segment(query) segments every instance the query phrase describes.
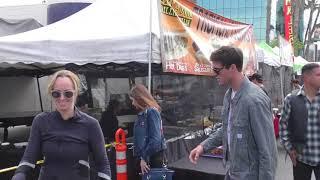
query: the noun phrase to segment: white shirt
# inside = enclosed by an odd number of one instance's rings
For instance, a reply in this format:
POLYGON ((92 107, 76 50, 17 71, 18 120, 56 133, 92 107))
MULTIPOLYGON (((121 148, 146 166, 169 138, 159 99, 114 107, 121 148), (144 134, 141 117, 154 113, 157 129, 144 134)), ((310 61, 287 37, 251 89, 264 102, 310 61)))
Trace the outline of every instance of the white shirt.
POLYGON ((231 132, 231 119, 232 113, 231 115, 232 109, 231 102, 234 97, 235 97, 236 91, 232 90, 230 103, 229 106, 228 122, 227 130, 227 134, 228 138, 227 136, 228 146, 229 151, 230 153, 230 148, 231 132))

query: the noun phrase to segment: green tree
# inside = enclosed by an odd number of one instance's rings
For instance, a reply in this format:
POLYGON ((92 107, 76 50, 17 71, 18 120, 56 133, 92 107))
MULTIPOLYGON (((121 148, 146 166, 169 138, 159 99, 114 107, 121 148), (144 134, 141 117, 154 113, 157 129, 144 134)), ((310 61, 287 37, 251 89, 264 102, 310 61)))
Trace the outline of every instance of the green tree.
POLYGON ((279 44, 278 38, 273 39, 271 42, 270 40, 269 46, 273 48, 280 45, 279 44))
POLYGON ((304 8, 304 2, 301 0, 291 0, 292 8, 292 16, 293 26, 292 24, 293 32, 293 36, 301 41, 302 41, 303 37, 302 37, 303 35, 299 32, 303 31, 303 28, 301 26, 301 19, 303 18, 304 8))
POLYGON ((297 36, 294 36, 293 41, 294 55, 297 56, 298 56, 303 49, 304 49, 304 45, 302 41, 301 42, 297 36))
POLYGON ((309 48, 312 43, 314 43, 313 34, 317 25, 318 20, 320 13, 320 5, 318 1, 316 0, 305 0, 304 6, 304 10, 308 10, 310 11, 309 16, 309 18, 307 27, 304 40, 305 47, 304 52, 304 56, 307 60, 309 56, 309 48))

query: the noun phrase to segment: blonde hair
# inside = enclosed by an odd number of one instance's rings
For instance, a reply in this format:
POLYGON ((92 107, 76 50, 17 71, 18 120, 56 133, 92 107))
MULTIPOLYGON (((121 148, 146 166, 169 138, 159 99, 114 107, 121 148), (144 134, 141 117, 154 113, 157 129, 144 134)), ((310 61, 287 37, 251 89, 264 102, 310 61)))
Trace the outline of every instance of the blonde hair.
POLYGON ((136 100, 138 108, 141 110, 145 110, 147 108, 153 107, 157 109, 159 111, 161 111, 161 108, 150 93, 145 86, 141 85, 142 84, 137 84, 131 89, 130 93, 130 97, 136 100))
POLYGON ((61 77, 65 77, 69 78, 72 82, 74 87, 75 93, 76 91, 76 97, 79 93, 80 89, 80 80, 78 76, 74 73, 68 70, 59 70, 61 71, 57 71, 52 77, 48 85, 48 94, 51 94, 52 91, 55 83, 57 79, 57 78, 61 77))

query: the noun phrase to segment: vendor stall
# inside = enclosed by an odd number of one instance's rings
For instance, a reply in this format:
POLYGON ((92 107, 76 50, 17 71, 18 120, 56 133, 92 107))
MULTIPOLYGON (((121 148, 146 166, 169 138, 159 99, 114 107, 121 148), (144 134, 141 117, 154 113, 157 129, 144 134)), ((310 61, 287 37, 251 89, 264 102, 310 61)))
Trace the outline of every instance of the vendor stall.
MULTIPOLYGON (((76 72, 97 77, 111 77, 150 76, 147 69, 154 68, 155 72, 159 72, 161 69, 160 63, 159 32, 158 13, 151 14, 151 10, 157 12, 158 8, 157 3, 150 3, 148 0, 136 2, 126 0, 116 1, 110 1, 98 0, 93 4, 81 11, 65 19, 53 24, 37 29, 13 35, 0 37, 0 77, 27 76, 37 79, 28 86, 36 85, 37 89, 28 92, 31 94, 37 94, 37 100, 40 101, 40 105, 35 105, 35 101, 25 102, 37 112, 51 110, 51 105, 50 100, 42 97, 46 94, 39 92, 45 89, 38 80, 42 77, 51 74, 57 70, 62 69, 69 69, 76 72), (138 9, 151 9, 148 11, 141 11, 138 9), (123 8, 123 12, 118 10, 123 8)), ((10 99, 10 103, 0 104, 0 114, 6 122, 1 125, 5 127, 19 125, 12 122, 14 121, 8 121, 11 117, 4 117, 8 113, 12 114, 18 111, 27 111, 19 109, 20 102, 26 100, 11 94, 4 94, 5 99, 10 99), (8 111, 3 109, 11 109, 8 111)), ((26 90, 25 83, 15 83, 15 93, 19 94, 26 90)), ((1 79, 0 82, 7 82, 7 79, 1 79)))
MULTIPOLYGON (((141 0, 137 1, 127 0, 108 1, 104 0, 97 0, 96 2, 79 12, 65 19, 39 29, 15 35, 0 38, 0 76, 27 75, 35 77, 40 77, 51 74, 58 69, 68 69, 85 75, 87 79, 100 78, 92 80, 87 89, 97 95, 113 91, 112 83, 108 82, 107 78, 127 78, 129 85, 121 88, 127 90, 137 81, 135 77, 148 75, 149 79, 141 78, 139 82, 145 84, 154 90, 153 92, 163 109, 162 113, 165 135, 168 140, 169 167, 179 170, 190 170, 207 173, 203 167, 209 162, 213 163, 213 174, 218 177, 223 177, 223 169, 221 165, 221 160, 201 158, 199 166, 192 166, 186 159, 190 151, 199 141, 203 136, 193 139, 178 138, 186 133, 204 129, 205 120, 212 122, 216 121, 220 118, 210 118, 216 106, 221 106, 224 89, 218 87, 216 82, 210 77, 161 73, 159 13, 158 1, 141 0), (151 71, 162 75, 153 76, 153 84, 151 85, 151 71), (99 87, 100 83, 104 85, 101 91, 99 87)), ((246 34, 243 38, 251 40, 244 47, 251 47, 252 26, 233 21, 216 15, 220 23, 228 25, 240 34, 246 34)), ((98 97, 91 103, 100 105, 99 98, 106 102, 111 99, 111 95, 98 97)), ((193 71, 206 69, 210 74, 211 67, 208 63, 206 67, 200 66, 193 71)), ((247 64, 254 66, 250 48, 247 64)), ((115 158, 111 148, 109 152, 111 161, 115 158)), ((122 119, 122 114, 118 115, 120 121, 127 121, 122 119)), ((116 90, 114 94, 123 94, 116 90)), ((134 165, 130 164, 129 168, 134 165)))

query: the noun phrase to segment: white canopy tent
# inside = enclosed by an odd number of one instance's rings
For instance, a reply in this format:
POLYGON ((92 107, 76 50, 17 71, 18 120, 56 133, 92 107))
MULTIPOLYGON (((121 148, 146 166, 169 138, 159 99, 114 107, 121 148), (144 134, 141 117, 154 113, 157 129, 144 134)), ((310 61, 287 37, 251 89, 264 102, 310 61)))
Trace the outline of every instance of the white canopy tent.
POLYGON ((42 25, 34 19, 30 18, 24 19, 6 19, 0 18, 0 37, 24 32, 28 31, 42 27, 42 25))
POLYGON ((119 0, 115 1, 109 0, 97 0, 96 2, 79 12, 65 19, 45 27, 19 34, 4 37, 0 38, 0 67, 2 71, 7 68, 24 69, 43 69, 57 67, 72 63, 76 65, 82 65, 90 63, 100 65, 109 63, 122 64, 131 62, 144 63, 161 63, 160 54, 160 45, 159 40, 160 34, 159 25, 158 0, 141 0, 137 1, 127 0, 119 0))
POLYGON ((270 66, 279 67, 281 66, 280 59, 279 55, 273 51, 271 47, 267 44, 265 42, 261 42, 261 43, 255 45, 256 53, 258 62, 262 62, 270 66))
POLYGON ((284 97, 288 90, 290 85, 291 90, 291 86, 290 84, 292 76, 292 71, 288 70, 293 68, 282 63, 279 51, 281 50, 277 47, 272 48, 268 44, 264 42, 260 42, 256 47, 256 51, 257 59, 261 62, 260 67, 260 72, 263 76, 264 82, 265 87, 269 94, 274 105, 276 106, 282 104, 284 97))
POLYGON ((309 62, 302 57, 300 56, 296 57, 294 59, 293 69, 296 74, 297 72, 297 75, 301 75, 301 70, 303 66, 309 63, 311 62, 309 62))
MULTIPOLYGON (((138 66, 146 74, 149 65, 149 78, 151 73, 150 69, 151 63, 160 68, 160 35, 158 5, 158 0, 141 0, 137 1, 127 0, 97 0, 93 4, 73 15, 65 19, 47 26, 34 30, 14 35, 6 36, 0 38, 0 76, 23 75, 39 76, 51 73, 51 69, 70 67, 70 65, 84 65, 97 68, 99 72, 110 73, 105 67, 101 68, 95 65, 101 65, 110 64, 110 69, 114 69, 114 64, 119 65, 117 70, 119 75, 123 77, 123 68, 135 74, 138 73, 133 69, 138 66), (135 67, 129 63, 134 63, 135 67)), ((36 104, 26 100, 25 106, 16 108, 21 100, 20 98, 14 98, 10 99, 11 104, 0 104, 0 107, 4 106, 9 107, 0 112, 1 114, 6 111, 39 111, 40 105, 42 110, 42 103, 41 96, 35 94, 32 99, 36 104), (40 97, 40 103, 36 102, 40 97)), ((41 95, 39 82, 37 77, 37 81, 28 81, 27 85, 32 87, 29 92, 35 93, 38 90, 41 95)), ((2 96, 15 97, 8 94, 8 89, 4 88, 2 96)), ((6 77, 2 77, 1 82, 11 82, 6 77)), ((11 87, 19 90, 26 89, 25 87, 11 87)), ((95 74, 97 69, 89 69, 95 74)), ((23 78, 17 78, 23 81, 23 78)))
POLYGON ((293 68, 294 72, 298 75, 301 75, 301 70, 304 65, 311 63, 316 63, 320 64, 320 62, 310 62, 304 59, 303 57, 299 56, 297 57, 295 57, 294 60, 293 68))

